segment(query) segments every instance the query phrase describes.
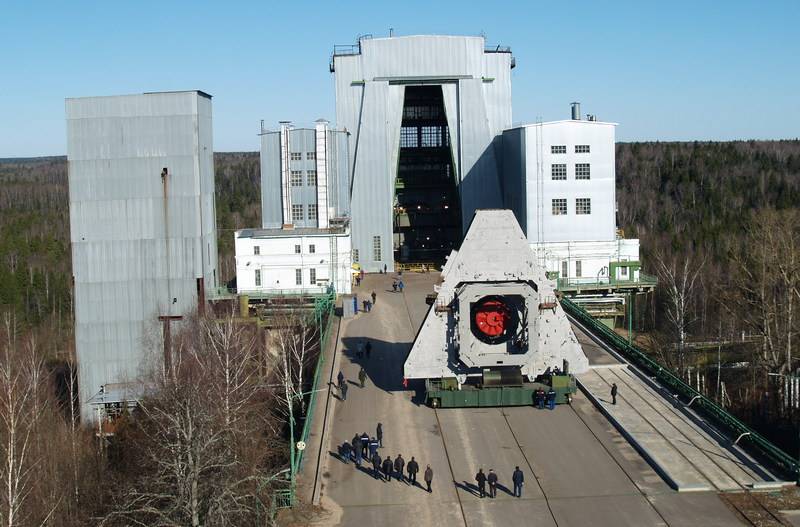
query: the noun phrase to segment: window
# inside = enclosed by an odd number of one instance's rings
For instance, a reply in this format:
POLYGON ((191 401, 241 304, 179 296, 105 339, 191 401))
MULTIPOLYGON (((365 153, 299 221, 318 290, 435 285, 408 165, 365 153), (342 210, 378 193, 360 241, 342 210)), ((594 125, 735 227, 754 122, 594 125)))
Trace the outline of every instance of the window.
POLYGON ((316 170, 311 170, 307 171, 307 185, 310 186, 316 186, 317 184, 317 174, 316 170))
POLYGON ((353 262, 359 262, 359 250, 357 249, 353 249, 352 252, 352 256, 353 262))
POLYGON ((575 262, 575 276, 577 277, 581 277, 582 275, 582 262, 579 260, 575 262))
POLYGON ((308 219, 311 220, 316 220, 318 217, 318 209, 316 204, 309 204, 308 207, 308 219))
POLYGON ((620 268, 620 272, 622 277, 627 277, 628 273, 628 267, 626 266, 624 266, 620 268))
POLYGON ((254 245, 254 255, 260 255, 260 246, 256 245, 255 247, 254 245))
POLYGON ((561 274, 563 278, 567 278, 569 274, 568 267, 568 261, 562 261, 561 267, 562 269, 561 274))
POLYGON ((291 152, 290 155, 290 160, 294 160, 297 161, 302 160, 302 153, 298 152, 291 152))
POLYGON ((419 146, 418 144, 417 127, 401 127, 400 144, 400 148, 415 148, 419 146))
POLYGON ((443 126, 423 126, 421 129, 421 147, 440 147, 444 145, 443 136, 443 126))
POLYGON ((302 269, 295 269, 296 286, 297 285, 303 285, 302 276, 302 269))
POLYGON ((316 269, 313 269, 313 268, 309 270, 309 274, 310 282, 311 285, 315 285, 316 283, 316 269))
POLYGON ((315 246, 314 244, 310 244, 309 247, 309 253, 314 254, 315 252, 315 246))
POLYGON ((575 153, 590 153, 590 145, 575 145, 575 153))
POLYGON ((306 159, 309 160, 316 160, 316 152, 307 152, 306 155, 306 159))
POLYGON ((591 214, 591 198, 576 198, 576 214, 583 215, 587 214, 591 214))
POLYGON ((373 260, 378 261, 382 260, 381 240, 381 236, 373 236, 373 260))
POLYGON ((298 170, 291 170, 290 182, 292 187, 301 187, 303 184, 303 178, 302 171, 298 170))
POLYGON ((304 218, 304 206, 301 204, 292 204, 292 221, 302 221, 304 218))
POLYGON ((552 215, 567 215, 567 200, 564 198, 557 198, 552 200, 552 215))
POLYGON ((255 270, 255 286, 261 286, 261 271, 259 270, 255 270))
POLYGON ((294 250, 295 254, 300 254, 301 252, 301 245, 298 244, 294 246, 294 250))
POLYGON ((552 145, 551 148, 551 154, 566 154, 566 145, 552 145))
POLYGON ((566 164, 552 164, 551 169, 552 180, 567 180, 567 173, 566 164))
POLYGON ((590 164, 586 163, 579 163, 575 165, 575 179, 580 180, 590 180, 590 164))

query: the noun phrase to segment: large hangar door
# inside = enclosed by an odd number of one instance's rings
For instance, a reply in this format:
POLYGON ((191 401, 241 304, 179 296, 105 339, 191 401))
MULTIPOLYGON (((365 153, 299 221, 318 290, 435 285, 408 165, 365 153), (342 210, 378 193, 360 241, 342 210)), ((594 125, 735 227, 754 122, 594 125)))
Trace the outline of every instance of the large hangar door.
POLYGON ((462 233, 461 211, 451 139, 441 85, 423 85, 419 86, 406 86, 404 100, 402 122, 400 130, 397 175, 395 182, 394 223, 394 240, 395 260, 402 262, 442 262, 451 250, 458 247, 462 233))

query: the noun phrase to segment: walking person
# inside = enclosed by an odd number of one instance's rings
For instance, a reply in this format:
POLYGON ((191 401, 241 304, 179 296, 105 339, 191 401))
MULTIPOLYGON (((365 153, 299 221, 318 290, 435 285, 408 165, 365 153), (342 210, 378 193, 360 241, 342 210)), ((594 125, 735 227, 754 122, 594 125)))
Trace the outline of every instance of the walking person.
POLYGON ((379 422, 377 425, 376 434, 377 440, 380 448, 384 447, 383 446, 382 440, 383 438, 383 434, 382 423, 379 422))
POLYGON ((367 341, 365 346, 366 358, 369 359, 370 359, 372 349, 372 345, 371 341, 367 341))
POLYGON ((378 442, 376 438, 372 437, 369 442, 369 448, 370 458, 374 457, 374 456, 377 452, 378 446, 378 442))
POLYGON ((495 472, 491 468, 487 477, 487 481, 489 485, 489 494, 490 498, 496 498, 496 490, 498 478, 495 472))
POLYGON ((404 283, 401 279, 398 283, 398 288, 400 293, 402 294, 404 289, 404 283))
POLYGON ((475 479, 478 485, 479 495, 480 498, 484 498, 486 494, 486 476, 481 467, 475 477, 475 479))
POLYGON ((343 386, 345 379, 344 375, 342 371, 340 371, 337 376, 337 380, 338 386, 341 390, 342 385, 343 386))
POLYGON ((397 281, 393 281, 392 285, 393 291, 394 292, 396 293, 398 288, 398 284, 397 281))
POLYGON ((381 467, 382 461, 380 456, 377 452, 371 457, 373 468, 373 474, 375 479, 379 479, 383 480, 381 473, 381 467))
POLYGON ((355 457, 355 461, 356 465, 360 467, 362 458, 361 440, 357 433, 352 440, 352 445, 355 457))
POLYGON ((616 383, 612 383, 611 392, 612 401, 612 405, 616 405, 616 401, 618 390, 616 383))
POLYGON ((545 399, 545 393, 541 386, 537 392, 538 400, 538 409, 544 409, 545 399))
POLYGON ((391 458, 387 455, 383 462, 383 473, 386 479, 386 481, 391 482, 393 468, 393 464, 391 458))
POLYGON ((346 402, 347 396, 348 387, 347 383, 343 383, 340 388, 342 400, 346 402))
POLYGON ((371 292, 372 304, 374 305, 376 302, 376 292, 374 290, 371 292))
POLYGON ((362 456, 367 458, 368 454, 370 438, 369 435, 365 432, 360 437, 362 449, 362 456))
POLYGON ((385 275, 387 272, 387 264, 384 264, 384 268, 383 271, 385 275))
POLYGON ((366 370, 362 367, 361 366, 358 376, 360 383, 360 387, 363 389, 365 387, 365 383, 367 378, 366 370))
POLYGON ((416 476, 419 470, 419 466, 417 461, 415 459, 413 455, 411 459, 407 465, 408 477, 408 481, 413 485, 411 486, 416 486, 417 484, 416 476))
POLYGON ((341 449, 342 457, 343 461, 345 464, 349 464, 349 458, 350 460, 352 450, 350 442, 346 441, 345 441, 341 449))
POLYGON ((424 473, 424 479, 427 486, 427 490, 430 494, 432 492, 431 485, 433 477, 433 471, 430 466, 431 465, 427 465, 427 467, 424 473))
POLYGON ((517 465, 512 475, 512 479, 514 487, 514 497, 521 498, 522 487, 524 483, 524 474, 517 465))
POLYGON ((548 405, 549 410, 554 410, 555 406, 556 397, 556 393, 552 387, 548 391, 547 395, 548 405))
POLYGON ((405 478, 404 477, 404 471, 405 461, 399 453, 394 462, 394 471, 395 469, 397 479, 401 482, 404 482, 405 478))
POLYGON ((358 359, 362 359, 364 355, 364 345, 363 341, 360 341, 357 346, 356 356, 358 359))

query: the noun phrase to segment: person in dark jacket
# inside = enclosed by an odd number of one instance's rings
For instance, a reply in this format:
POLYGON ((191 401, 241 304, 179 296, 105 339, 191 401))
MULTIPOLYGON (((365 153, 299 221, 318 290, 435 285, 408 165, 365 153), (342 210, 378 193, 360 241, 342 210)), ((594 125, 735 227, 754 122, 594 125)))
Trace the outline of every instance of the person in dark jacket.
POLYGON ((616 383, 613 383, 611 388, 612 404, 616 406, 616 399, 618 391, 618 389, 616 383))
POLYGON ((377 426, 376 432, 376 436, 378 441, 379 447, 383 448, 383 444, 382 442, 383 436, 382 423, 378 423, 377 426))
POLYGON ((489 485, 489 494, 490 498, 496 498, 496 490, 498 478, 495 472, 491 468, 487 477, 487 481, 489 485))
POLYGON ((537 392, 538 400, 538 408, 540 409, 544 409, 546 395, 543 389, 540 387, 537 392))
POLYGON ((356 465, 360 467, 362 455, 361 441, 360 437, 357 433, 352 440, 352 446, 354 454, 356 465))
POLYGON ((430 466, 431 465, 427 465, 427 467, 424 473, 424 479, 427 486, 427 490, 429 493, 432 492, 431 485, 433 477, 433 471, 430 466))
POLYGON ((386 481, 390 482, 392 477, 393 465, 390 456, 387 456, 383 462, 383 473, 386 479, 386 481))
POLYGON ((555 406, 556 398, 556 393, 552 387, 548 390, 547 397, 548 407, 550 410, 554 410, 555 406))
POLYGON ((486 494, 486 476, 481 467, 475 477, 475 479, 478 485, 479 495, 480 498, 484 498, 486 494))
POLYGON ((358 377, 360 382, 361 388, 364 388, 367 377, 366 370, 362 367, 358 373, 358 377))
POLYGON ((366 358, 369 359, 370 359, 372 348, 373 347, 371 341, 367 341, 365 346, 366 358))
POLYGON ((404 473, 405 461, 399 453, 394 462, 394 471, 395 469, 397 479, 402 482, 406 479, 404 477, 404 473))
POLYGON ((347 383, 343 383, 340 388, 342 401, 346 401, 347 397, 348 386, 347 383))
POLYGON ((341 370, 338 374, 337 379, 337 384, 340 389, 344 384, 345 379, 344 375, 342 371, 341 370))
POLYGON ((371 295, 372 301, 373 306, 376 302, 376 295, 375 291, 372 291, 371 295))
POLYGON ((342 459, 345 464, 349 464, 349 460, 352 453, 352 448, 350 442, 346 441, 345 441, 341 448, 342 458, 342 459))
POLYGON ((370 438, 369 436, 365 431, 360 437, 362 449, 362 456, 367 458, 368 454, 370 438))
POLYGON ((372 456, 373 474, 376 479, 383 479, 381 472, 381 467, 382 461, 380 456, 377 452, 372 456))
POLYGON ((514 487, 514 496, 520 499, 524 480, 524 474, 517 465, 512 475, 512 480, 514 487))
POLYGON ((378 442, 376 438, 372 437, 369 442, 369 448, 370 458, 374 457, 374 454, 377 453, 378 447, 378 442))
POLYGON ((413 456, 407 465, 408 477, 408 481, 414 486, 418 485, 417 484, 416 476, 419 470, 419 466, 418 463, 413 456))

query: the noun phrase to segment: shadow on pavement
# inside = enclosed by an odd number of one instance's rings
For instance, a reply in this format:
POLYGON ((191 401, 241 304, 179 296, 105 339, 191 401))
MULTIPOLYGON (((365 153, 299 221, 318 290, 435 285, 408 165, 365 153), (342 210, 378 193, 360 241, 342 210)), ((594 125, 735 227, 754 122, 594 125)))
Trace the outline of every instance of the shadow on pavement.
POLYGON ((466 491, 475 496, 480 496, 480 493, 478 487, 466 481, 464 481, 461 483, 454 481, 456 487, 466 491))
MULTIPOLYGON (((403 376, 403 365, 412 343, 396 343, 362 337, 346 337, 342 339, 343 347, 342 354, 353 364, 363 367, 367 374, 369 381, 378 388, 388 392, 405 390, 402 384, 403 376), (372 345, 371 358, 356 356, 359 344, 365 345, 368 340, 372 345)), ((353 380, 348 382, 358 386, 353 380)))

